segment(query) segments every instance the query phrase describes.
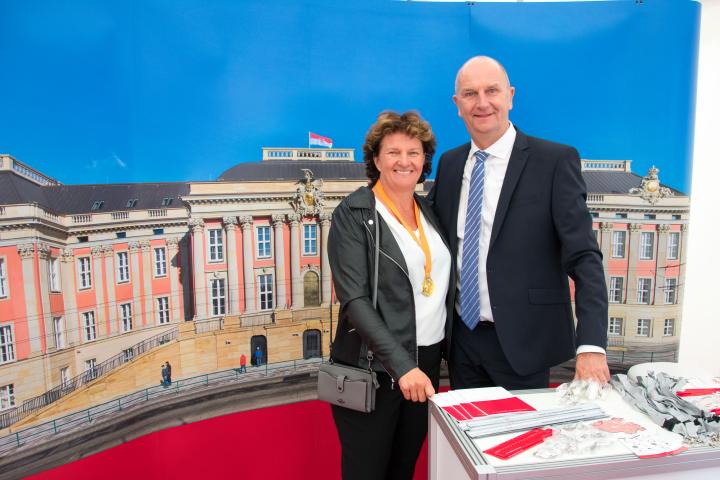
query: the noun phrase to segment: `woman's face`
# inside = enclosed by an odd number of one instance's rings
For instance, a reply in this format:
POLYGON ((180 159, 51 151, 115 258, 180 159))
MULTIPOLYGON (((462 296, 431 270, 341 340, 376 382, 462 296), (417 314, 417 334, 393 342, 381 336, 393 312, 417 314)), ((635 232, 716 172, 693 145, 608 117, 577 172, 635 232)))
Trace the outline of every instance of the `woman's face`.
POLYGON ((422 143, 418 138, 413 138, 402 132, 386 135, 381 141, 379 154, 375 158, 375 164, 380 173, 380 180, 384 189, 388 192, 413 192, 422 173, 425 158, 422 143))

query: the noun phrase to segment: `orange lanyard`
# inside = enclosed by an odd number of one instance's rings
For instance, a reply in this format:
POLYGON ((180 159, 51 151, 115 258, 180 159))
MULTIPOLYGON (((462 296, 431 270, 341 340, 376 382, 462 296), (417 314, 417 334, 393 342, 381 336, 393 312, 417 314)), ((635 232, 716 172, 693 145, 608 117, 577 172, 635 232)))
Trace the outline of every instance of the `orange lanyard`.
POLYGON ((432 262, 430 249, 420 217, 420 212, 416 202, 413 201, 415 219, 418 227, 419 239, 413 230, 405 221, 399 212, 393 201, 389 198, 384 190, 380 181, 378 181, 372 190, 381 202, 387 206, 396 218, 400 222, 423 252, 425 256, 425 276, 423 281, 422 290, 423 295, 430 296, 434 290, 434 283, 431 277, 432 262))

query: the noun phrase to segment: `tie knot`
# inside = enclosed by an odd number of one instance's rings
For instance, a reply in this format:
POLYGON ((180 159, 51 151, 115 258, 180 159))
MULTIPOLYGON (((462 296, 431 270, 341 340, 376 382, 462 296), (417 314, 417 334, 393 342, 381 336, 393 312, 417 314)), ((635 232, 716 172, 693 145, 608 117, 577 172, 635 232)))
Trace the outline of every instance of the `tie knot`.
POLYGON ((476 161, 483 162, 486 160, 489 155, 489 153, 481 150, 477 150, 474 154, 476 161))

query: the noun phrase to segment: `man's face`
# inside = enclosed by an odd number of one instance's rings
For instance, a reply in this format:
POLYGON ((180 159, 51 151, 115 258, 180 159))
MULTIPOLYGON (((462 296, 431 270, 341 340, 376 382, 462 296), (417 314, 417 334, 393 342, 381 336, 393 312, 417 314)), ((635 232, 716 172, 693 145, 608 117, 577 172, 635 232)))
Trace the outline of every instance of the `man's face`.
POLYGON ((500 138, 505 132, 509 125, 509 112, 512 108, 512 100, 514 92, 514 88, 510 86, 506 75, 498 64, 488 59, 482 59, 465 64, 458 76, 456 94, 452 97, 458 109, 458 115, 462 118, 471 137, 480 148, 487 148, 500 138))

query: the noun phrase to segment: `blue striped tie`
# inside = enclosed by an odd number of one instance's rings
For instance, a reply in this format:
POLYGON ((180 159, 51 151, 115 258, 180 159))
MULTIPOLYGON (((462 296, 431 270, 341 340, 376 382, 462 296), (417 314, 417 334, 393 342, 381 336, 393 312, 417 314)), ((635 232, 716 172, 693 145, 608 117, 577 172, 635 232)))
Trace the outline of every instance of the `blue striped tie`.
POLYGON ((482 219, 481 218, 483 199, 485 172, 484 164, 489 154, 481 150, 474 153, 475 163, 471 176, 465 222, 461 272, 461 290, 460 295, 461 317, 470 330, 474 329, 480 321, 480 301, 479 278, 480 236, 482 219))

